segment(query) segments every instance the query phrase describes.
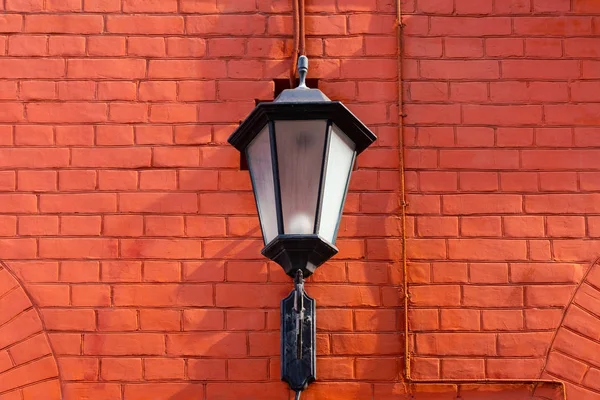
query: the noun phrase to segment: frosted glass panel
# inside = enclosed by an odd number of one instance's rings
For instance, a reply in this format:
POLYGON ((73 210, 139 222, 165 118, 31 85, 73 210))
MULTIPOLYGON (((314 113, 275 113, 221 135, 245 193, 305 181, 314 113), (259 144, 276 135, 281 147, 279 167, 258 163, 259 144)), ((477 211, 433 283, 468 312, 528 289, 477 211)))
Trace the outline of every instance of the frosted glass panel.
POLYGON ((314 233, 315 218, 325 143, 327 120, 309 120, 307 121, 275 121, 276 140, 280 182, 282 207, 284 224, 284 234, 310 234, 314 233))
POLYGON ((337 233, 337 227, 341 214, 343 206, 339 206, 344 201, 348 179, 353 166, 355 147, 355 143, 348 138, 335 124, 332 124, 328 156, 320 221, 318 233, 324 238, 334 244, 337 233))
POLYGON ((265 245, 267 244, 278 235, 275 195, 272 165, 271 150, 269 132, 269 128, 267 124, 246 149, 247 158, 258 208, 265 245))

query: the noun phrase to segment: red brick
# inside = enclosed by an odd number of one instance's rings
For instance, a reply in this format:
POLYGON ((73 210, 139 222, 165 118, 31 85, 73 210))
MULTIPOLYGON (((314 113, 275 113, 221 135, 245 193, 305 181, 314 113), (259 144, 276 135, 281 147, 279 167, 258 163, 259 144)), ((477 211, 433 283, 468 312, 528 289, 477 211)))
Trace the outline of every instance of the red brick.
POLYGON ((574 289, 573 286, 560 285, 546 286, 539 285, 537 286, 529 286, 525 288, 525 304, 530 307, 564 307, 567 303, 572 294, 574 289))
MULTIPOLYGON (((4 348, 17 342, 23 339, 23 337, 27 337, 36 333, 40 332, 42 328, 40 319, 35 310, 31 309, 20 314, 2 326, 0 330, 1 335, 0 342, 4 348)), ((8 384, 4 383, 4 387, 8 384)))
POLYGON ((162 13, 177 12, 177 0, 124 0, 122 8, 125 13, 162 13))
POLYGON ((113 12, 121 10, 121 0, 86 0, 84 7, 84 11, 91 12, 113 12))
POLYGON ((544 58, 549 57, 562 57, 562 39, 542 38, 525 38, 525 55, 533 57, 540 57, 544 58))
POLYGON ((85 284, 81 285, 71 285, 71 302, 73 306, 102 307, 106 307, 111 304, 110 291, 110 287, 107 285, 94 285, 85 284))
POLYGON ((56 86, 55 82, 39 81, 26 81, 21 83, 20 92, 20 98, 28 100, 47 100, 56 98, 56 86))
POLYGON ((440 0, 419 0, 417 4, 417 10, 423 13, 434 14, 448 14, 452 13, 453 9, 453 4, 446 1, 440 0))
POLYGON ((96 316, 94 310, 80 310, 58 309, 47 309, 42 311, 42 317, 43 317, 46 329, 50 330, 67 331, 73 330, 82 331, 92 331, 96 329, 96 316))
POLYGON ((137 319, 137 314, 135 310, 121 309, 110 309, 108 310, 99 310, 97 320, 99 331, 116 331, 114 332, 131 331, 136 330, 138 326, 137 319))
POLYGON ((101 234, 101 216, 61 216, 61 233, 65 235, 82 236, 97 236, 101 234))
POLYGON ((544 361, 543 359, 529 358, 515 358, 511 359, 503 358, 498 358, 496 359, 490 359, 486 360, 486 367, 488 372, 488 376, 498 379, 518 379, 518 377, 527 376, 538 376, 539 371, 543 369, 544 361))
POLYGON ((159 355, 164 354, 165 348, 165 344, 163 335, 154 333, 108 334, 84 334, 84 344, 83 348, 84 354, 116 356, 121 355, 159 355))
POLYGON ((122 193, 120 196, 120 203, 119 205, 120 211, 131 212, 149 212, 172 213, 193 213, 197 211, 198 207, 197 195, 194 193, 170 193, 166 194, 160 193, 122 193))
POLYGON ((486 36, 505 35, 511 33, 511 22, 510 18, 504 17, 488 17, 484 19, 472 17, 439 17, 433 16, 431 20, 430 34, 435 35, 464 36, 486 36))
POLYGON ((24 28, 25 32, 44 33, 65 33, 86 34, 101 33, 103 30, 103 21, 102 16, 96 15, 44 15, 26 15, 24 28))
POLYGON ((0 383, 0 390, 5 392, 13 388, 55 377, 58 375, 58 372, 55 360, 51 357, 46 357, 27 364, 23 365, 8 371, 2 374, 2 383, 0 383))
POLYGON ((52 57, 54 55, 63 56, 81 56, 85 55, 85 38, 82 36, 50 36, 48 48, 49 48, 49 53, 52 57))
POLYGON ((99 263, 96 261, 62 261, 60 268, 60 280, 66 282, 95 282, 99 281, 99 263))
POLYGON ((126 54, 126 41, 125 37, 113 36, 90 36, 87 38, 88 54, 94 56, 122 56, 126 54))
POLYGON ((161 309, 142 309, 139 314, 140 322, 140 326, 142 330, 159 331, 180 331, 182 326, 181 321, 181 312, 177 310, 161 309))
POLYGON ((409 316, 409 324, 412 331, 420 331, 435 330, 439 329, 439 319, 438 315, 439 313, 437 309, 411 309, 409 316))
POLYGON ((526 241, 490 239, 449 239, 449 256, 454 259, 465 259, 487 261, 524 260, 527 258, 527 246, 526 241))
POLYGON ((525 312, 525 320, 527 328, 532 330, 551 329, 553 330, 557 328, 562 316, 562 309, 526 309, 525 312))
POLYGON ((456 12, 459 14, 490 14, 492 11, 492 0, 482 0, 478 2, 474 3, 468 0, 456 0, 455 4, 456 12))
POLYGON ((377 334, 367 333, 359 334, 335 334, 331 335, 332 345, 332 353, 345 355, 349 354, 356 355, 378 355, 397 354, 400 350, 400 337, 398 334, 386 333, 377 334))
POLYGON ((186 18, 186 24, 187 32, 191 34, 223 34, 239 36, 246 35, 257 35, 265 32, 266 20, 264 16, 255 14, 250 16, 227 15, 195 16, 190 16, 186 18))
POLYGON ((444 105, 424 104, 420 105, 414 104, 407 104, 405 108, 407 115, 407 123, 412 124, 416 123, 425 124, 436 123, 440 118, 448 123, 460 123, 460 107, 457 105, 444 105), (437 118, 433 117, 436 114, 437 118))
POLYGON ((151 34, 182 34, 184 31, 184 18, 181 16, 159 16, 137 15, 110 15, 106 17, 106 26, 107 32, 113 33, 130 34, 140 34, 144 35, 151 34))
POLYGON ((266 380, 268 373, 268 360, 264 359, 234 359, 228 361, 228 378, 232 380, 243 381, 249 381, 266 380))
POLYGON ((139 97, 141 101, 172 101, 176 99, 176 82, 168 81, 148 81, 146 82, 141 82, 139 88, 139 97))
POLYGON ((199 38, 188 38, 168 37, 166 39, 167 55, 171 57, 197 57, 204 56, 206 52, 206 47, 207 47, 205 39, 199 38))
POLYGON ((71 296, 72 300, 71 302, 73 306, 84 306, 105 307, 111 305, 110 288, 108 285, 93 285, 86 284, 82 285, 71 285, 71 296))
MULTIPOLYGON (((485 374, 484 360, 478 359, 471 360, 469 359, 465 360, 461 359, 446 359, 442 361, 442 375, 446 378, 453 379, 466 377, 473 379, 482 378, 485 374)), ((462 388, 461 395, 468 396, 467 391, 462 388)))
POLYGON ((364 33, 373 34, 391 34, 395 28, 395 20, 393 16, 389 15, 356 13, 349 16, 348 23, 348 33, 353 34, 360 34, 364 33))
POLYGON ((461 236, 482 237, 486 237, 502 236, 501 220, 500 217, 463 217, 461 220, 461 236))
POLYGON ((0 78, 31 78, 35 79, 40 78, 57 78, 64 77, 65 69, 65 61, 58 59, 38 59, 32 60, 17 58, 6 58, 0 61, 0 78))
POLYGON ((208 264, 205 262, 200 263, 198 262, 185 262, 183 265, 183 278, 185 281, 204 282, 220 282, 224 281, 225 275, 223 262, 213 262, 208 264))
POLYGON ((209 285, 186 285, 182 286, 172 285, 158 285, 146 284, 144 285, 135 285, 119 286, 114 288, 114 304, 120 306, 143 306, 166 307, 171 305, 186 306, 213 306, 212 289, 209 285))
POLYGON ((441 324, 440 329, 445 330, 476 331, 480 330, 480 312, 477 310, 444 309, 443 309, 441 312, 441 324))
POLYGON ((525 82, 507 81, 505 82, 496 82, 490 84, 491 95, 491 99, 496 102, 507 103, 523 102, 527 103, 536 102, 543 102, 552 99, 552 101, 568 101, 568 87, 565 83, 555 82, 525 82))
POLYGON ((443 209, 446 214, 466 215, 473 214, 501 213, 516 214, 522 212, 522 198, 518 195, 473 194, 462 194, 460 195, 444 195, 444 200, 443 209))
POLYGON ((8 55, 15 56, 43 56, 47 54, 47 44, 48 40, 46 36, 38 35, 13 35, 9 37, 8 44, 8 55))
POLYGON ((99 370, 98 359, 94 358, 74 357, 62 357, 57 359, 58 365, 61 372, 61 377, 66 380, 73 381, 77 381, 94 380, 98 378, 99 370))
POLYGON ((134 100, 136 96, 136 87, 135 83, 131 82, 99 82, 98 87, 98 99, 103 100, 134 100))
POLYGON ((106 121, 107 113, 107 108, 105 104, 97 103, 28 103, 27 110, 28 117, 30 122, 53 123, 62 123, 66 122, 83 123, 101 122, 106 121))
POLYGON ((70 146, 75 145, 88 145, 93 144, 93 138, 94 134, 93 130, 93 126, 87 125, 71 125, 69 126, 57 126, 55 129, 56 143, 62 145, 66 145, 70 146))
POLYGON ((398 360, 394 358, 387 358, 379 357, 377 358, 357 358, 356 363, 356 378, 362 380, 393 380, 397 378, 399 370, 398 360))
POLYGON ((82 11, 82 0, 66 0, 68 1, 60 0, 47 0, 45 6, 46 11, 55 12, 82 11))
POLYGON ((516 38, 488 38, 485 43, 486 55, 492 57, 508 57, 523 56, 524 52, 524 43, 522 39, 516 38))
POLYGON ((416 337, 416 348, 420 355, 457 355, 488 356, 496 354, 496 339, 495 334, 481 333, 434 333, 430 334, 421 334, 416 337))
POLYGON ((146 57, 164 57, 166 54, 166 46, 164 38, 156 37, 129 37, 127 41, 127 47, 129 55, 146 57))
POLYGON ((457 38, 447 37, 444 43, 444 55, 449 58, 461 58, 465 57, 478 58, 482 57, 484 53, 484 43, 482 39, 478 38, 457 38))
POLYGON ((40 196, 40 210, 44 212, 107 212, 116 211, 116 196, 112 194, 103 194, 84 193, 80 194, 45 194, 40 196))
POLYGON ((413 286, 410 290, 410 299, 412 304, 419 307, 426 306, 458 306, 460 303, 460 286, 440 286, 435 286, 435 291, 425 286, 413 286))
POLYGON ((139 358, 102 358, 101 363, 101 379, 108 381, 120 381, 124 380, 131 381, 138 381, 142 379, 142 360, 139 358))
POLYGON ((598 323, 595 315, 576 306, 571 306, 568 310, 566 317, 564 321, 564 326, 569 328, 586 336, 594 338, 598 336, 595 331, 598 323))
POLYGON ((501 331, 506 330, 523 330, 524 320, 523 312, 519 310, 484 310, 482 313, 482 326, 484 330, 497 330, 501 331))
POLYGON ((29 12, 42 11, 44 7, 43 0, 8 0, 6 3, 6 10, 11 11, 22 11, 29 12))
POLYGON ((546 370, 551 373, 560 377, 568 379, 575 382, 581 382, 587 371, 587 365, 572 358, 557 352, 551 352, 549 355, 546 370))
POLYGON ((116 400, 121 399, 121 386, 117 383, 69 383, 65 385, 63 394, 65 400, 73 400, 87 398, 100 397, 107 400, 116 400))
POLYGON ((210 381, 213 380, 224 380, 226 377, 226 360, 214 359, 189 359, 188 364, 188 373, 191 379, 198 379, 210 381))
POLYGON ((446 283, 467 282, 468 280, 467 263, 443 262, 434 262, 432 266, 432 270, 433 282, 442 283, 446 283))
POLYGON ((173 334, 167 335, 167 354, 172 355, 191 355, 202 354, 209 357, 232 357, 245 356, 247 351, 246 346, 246 335, 242 333, 221 332, 210 333, 195 333, 173 334))
POLYGON ((544 356, 550 343, 549 343, 553 333, 537 333, 502 333, 498 335, 498 354, 502 356, 544 356))
POLYGON ((557 16, 541 17, 538 16, 534 17, 521 17, 514 20, 514 33, 521 35, 550 36, 571 36, 588 35, 592 33, 592 22, 591 18, 582 16, 557 16))
POLYGON ((185 360, 176 358, 149 358, 144 360, 144 376, 146 380, 159 380, 180 379, 184 379, 184 374, 185 360))
POLYGON ((104 216, 103 227, 104 234, 111 236, 137 236, 143 234, 143 216, 127 215, 108 215, 104 216))
POLYGON ((117 241, 112 239, 64 238, 48 239, 40 239, 39 248, 40 256, 51 258, 91 258, 91 259, 108 257, 113 258, 117 255, 117 241))

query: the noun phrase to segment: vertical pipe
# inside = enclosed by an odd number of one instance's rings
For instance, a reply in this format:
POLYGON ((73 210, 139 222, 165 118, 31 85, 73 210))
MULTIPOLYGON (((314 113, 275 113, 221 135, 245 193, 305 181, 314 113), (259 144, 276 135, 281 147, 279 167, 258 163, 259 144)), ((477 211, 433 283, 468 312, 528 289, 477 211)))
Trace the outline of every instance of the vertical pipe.
POLYGON ((405 174, 404 139, 404 126, 403 119, 405 115, 403 108, 403 87, 402 83, 403 79, 402 70, 402 15, 401 0, 396 0, 397 19, 396 23, 397 31, 397 36, 398 84, 398 140, 399 162, 401 190, 399 201, 399 206, 401 210, 401 221, 402 239, 401 243, 402 247, 403 287, 404 323, 404 339, 405 343, 404 366, 405 380, 410 382, 411 378, 409 324, 409 316, 408 318, 409 305, 407 255, 406 246, 407 240, 406 229, 407 225, 406 218, 407 210, 405 174))

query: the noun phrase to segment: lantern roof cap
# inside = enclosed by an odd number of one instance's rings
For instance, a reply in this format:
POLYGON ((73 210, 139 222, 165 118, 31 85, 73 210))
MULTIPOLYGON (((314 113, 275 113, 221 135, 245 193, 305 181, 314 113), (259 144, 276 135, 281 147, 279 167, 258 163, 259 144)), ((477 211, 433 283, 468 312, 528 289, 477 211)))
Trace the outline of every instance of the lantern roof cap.
POLYGON ((377 139, 376 135, 367 127, 347 108, 340 101, 332 101, 322 92, 318 89, 311 89, 306 86, 306 77, 308 70, 308 60, 306 56, 301 56, 298 61, 298 70, 300 81, 298 88, 285 90, 272 102, 266 102, 260 103, 230 136, 227 141, 242 153, 269 121, 278 120, 289 120, 328 119, 337 125, 349 138, 355 142, 357 155, 359 154, 377 139))

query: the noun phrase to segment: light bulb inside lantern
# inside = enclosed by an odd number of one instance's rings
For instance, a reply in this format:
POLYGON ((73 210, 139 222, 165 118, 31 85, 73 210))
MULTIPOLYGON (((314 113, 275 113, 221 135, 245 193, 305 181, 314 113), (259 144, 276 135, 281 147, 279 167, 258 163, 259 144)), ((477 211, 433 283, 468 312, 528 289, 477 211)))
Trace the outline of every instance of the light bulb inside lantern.
POLYGON ((288 233, 299 234, 309 234, 313 232, 313 223, 311 218, 307 214, 303 213, 297 213, 291 218, 288 229, 288 233))

